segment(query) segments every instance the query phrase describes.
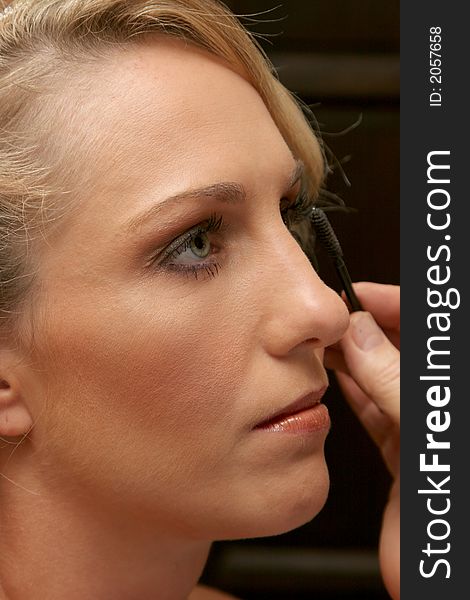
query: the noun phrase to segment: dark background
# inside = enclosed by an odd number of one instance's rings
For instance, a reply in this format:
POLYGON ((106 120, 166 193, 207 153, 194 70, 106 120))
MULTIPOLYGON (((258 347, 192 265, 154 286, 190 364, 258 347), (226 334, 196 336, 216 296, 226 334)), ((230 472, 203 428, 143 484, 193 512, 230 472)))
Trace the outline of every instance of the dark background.
MULTIPOLYGON (((342 198, 346 205, 357 211, 327 213, 342 246, 352 279, 399 284, 399 0, 323 0, 274 2, 233 0, 225 3, 238 15, 252 15, 241 20, 249 30, 265 35, 260 41, 277 69, 282 82, 313 109, 326 143, 344 170, 346 178, 337 165, 328 181, 328 189, 342 198)), ((331 385, 325 400, 330 410, 333 425, 325 446, 331 481, 329 498, 324 509, 313 521, 294 531, 275 537, 214 544, 202 581, 233 593, 246 600, 359 599, 363 600, 388 598, 380 579, 377 554, 381 515, 388 489, 389 477, 375 448, 345 402, 331 374, 331 385)), ((339 291, 340 285, 326 257, 320 253, 320 274, 327 283, 339 291)))

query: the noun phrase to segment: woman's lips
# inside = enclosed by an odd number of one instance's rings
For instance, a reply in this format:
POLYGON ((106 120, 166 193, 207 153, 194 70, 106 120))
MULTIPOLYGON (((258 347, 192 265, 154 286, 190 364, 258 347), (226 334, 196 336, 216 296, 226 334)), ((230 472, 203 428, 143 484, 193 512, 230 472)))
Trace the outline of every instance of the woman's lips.
POLYGON ((321 403, 321 399, 326 390, 326 385, 324 388, 306 395, 295 401, 269 418, 256 425, 255 429, 275 432, 298 433, 305 433, 322 431, 330 429, 330 420, 327 407, 321 403))

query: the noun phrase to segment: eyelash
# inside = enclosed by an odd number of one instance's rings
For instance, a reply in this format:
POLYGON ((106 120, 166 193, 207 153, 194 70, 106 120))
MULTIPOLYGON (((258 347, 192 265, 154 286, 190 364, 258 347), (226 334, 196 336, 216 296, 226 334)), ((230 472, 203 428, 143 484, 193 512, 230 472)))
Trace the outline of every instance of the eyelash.
MULTIPOLYGON (((168 271, 186 275, 187 277, 192 274, 197 280, 199 275, 204 272, 210 278, 214 278, 218 273, 221 267, 220 263, 214 261, 190 264, 172 263, 171 260, 176 258, 188 249, 193 241, 200 235, 225 231, 227 227, 222 217, 216 213, 212 213, 208 219, 185 233, 169 245, 165 251, 163 258, 160 262, 160 267, 168 271)), ((282 219, 284 223, 300 244, 302 247, 302 241, 299 236, 295 234, 292 227, 308 219, 312 208, 314 204, 314 199, 309 196, 302 190, 292 204, 281 210, 282 219)))

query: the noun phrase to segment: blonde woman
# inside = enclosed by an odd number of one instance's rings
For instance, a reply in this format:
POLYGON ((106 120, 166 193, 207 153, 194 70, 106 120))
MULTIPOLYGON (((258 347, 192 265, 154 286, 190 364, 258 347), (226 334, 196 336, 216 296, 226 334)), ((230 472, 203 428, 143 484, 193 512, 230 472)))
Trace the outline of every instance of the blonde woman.
MULTIPOLYGON (((398 352, 368 313, 349 314, 343 301, 318 278, 298 240, 310 247, 305 219, 325 173, 321 147, 295 102, 278 81, 254 42, 227 10, 212 0, 34 0, 3 3, 0 24, 0 435, 2 439, 0 491, 0 600, 209 600, 228 596, 197 585, 213 540, 275 535, 300 526, 318 514, 327 496, 328 476, 322 449, 330 421, 321 399, 328 383, 324 363, 337 369, 348 398, 380 447, 393 475, 398 476, 398 352)), ((383 578, 392 596, 398 599, 398 482, 396 478, 385 516, 381 544, 383 578)), ((356 290, 366 308, 389 333, 398 329, 398 291, 393 287, 364 284, 356 290)))

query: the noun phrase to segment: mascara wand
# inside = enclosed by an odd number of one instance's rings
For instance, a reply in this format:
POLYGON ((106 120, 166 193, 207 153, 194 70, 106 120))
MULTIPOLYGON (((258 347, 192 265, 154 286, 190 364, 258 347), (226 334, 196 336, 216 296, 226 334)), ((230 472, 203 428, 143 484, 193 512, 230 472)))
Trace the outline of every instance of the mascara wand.
POLYGON ((363 309, 353 289, 351 279, 343 258, 343 253, 339 242, 323 210, 315 206, 311 212, 311 220, 315 228, 318 237, 324 246, 328 254, 333 260, 336 270, 344 289, 347 298, 351 307, 352 311, 362 311, 363 309))

